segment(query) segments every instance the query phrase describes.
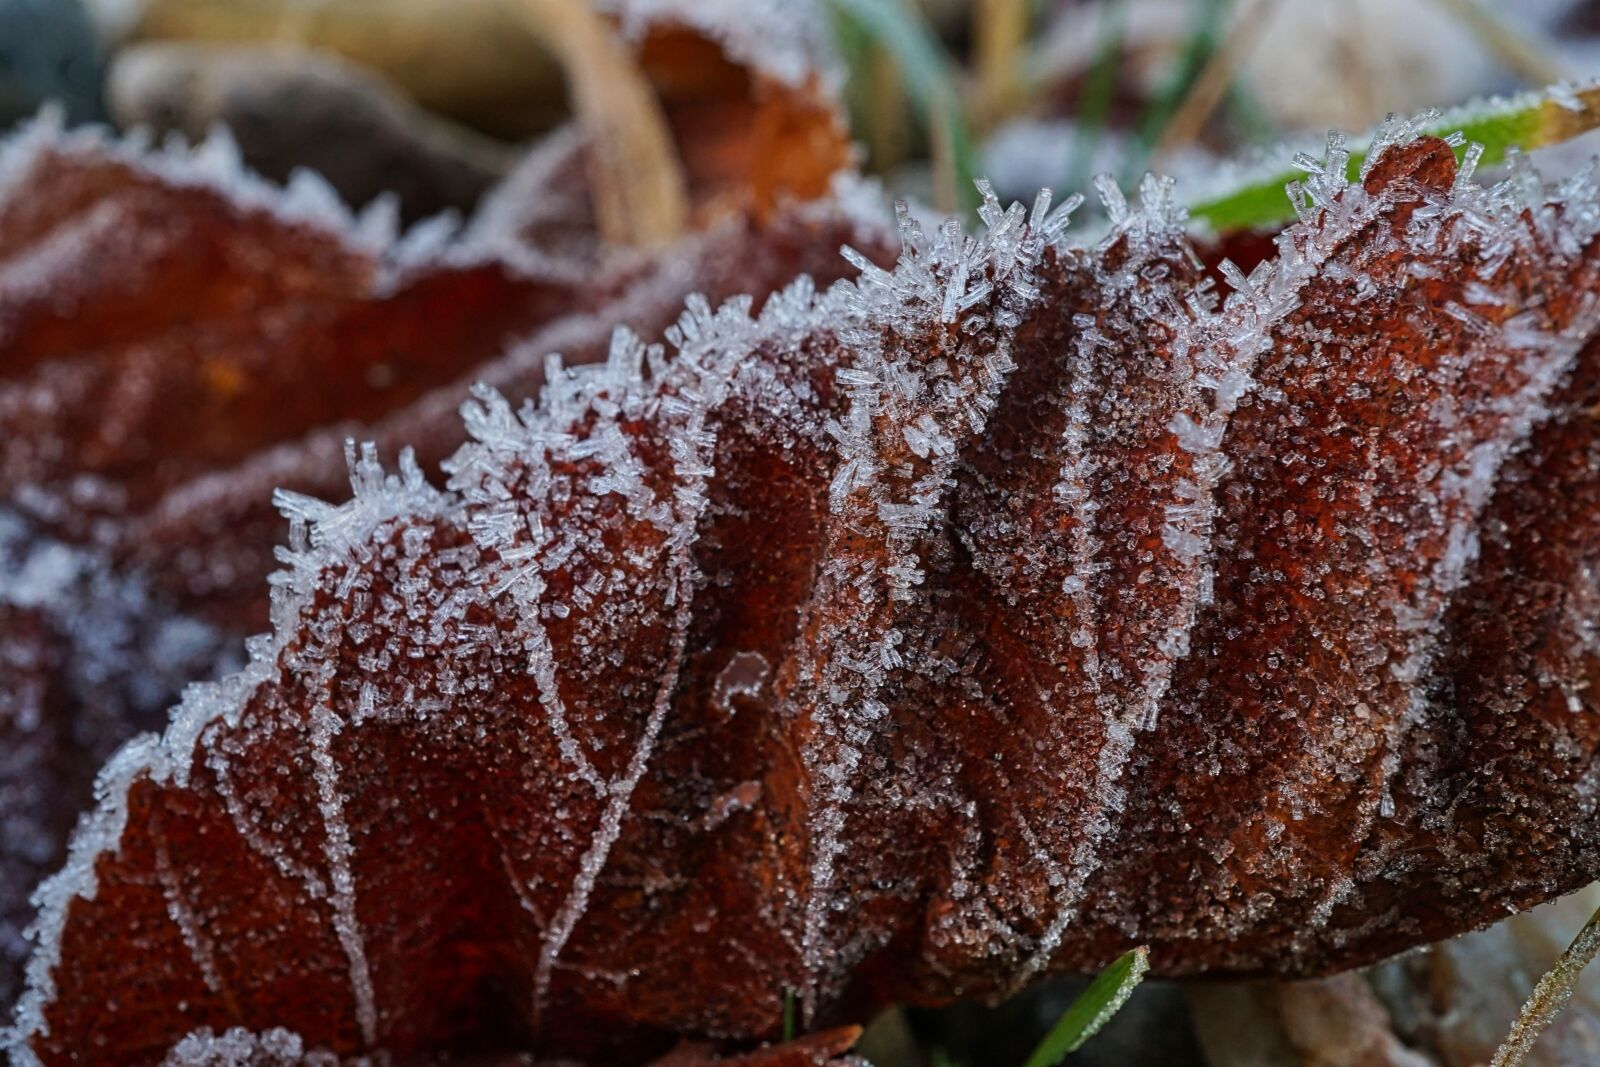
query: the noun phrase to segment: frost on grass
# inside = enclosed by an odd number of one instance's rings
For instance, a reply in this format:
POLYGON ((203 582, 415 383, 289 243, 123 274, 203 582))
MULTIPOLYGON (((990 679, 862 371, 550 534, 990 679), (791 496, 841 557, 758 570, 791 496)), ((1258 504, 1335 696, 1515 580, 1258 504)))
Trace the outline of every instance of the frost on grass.
POLYGON ((50 1063, 105 1046, 156 1059, 187 1033, 280 1026, 333 1051, 522 1046, 646 1063, 661 1031, 771 1036, 790 991, 815 1020, 885 1002, 1002 994, 1040 972, 1090 969, 1141 943, 1157 973, 1332 970, 1465 929, 1594 877, 1592 650, 1593 345, 1597 213, 1590 179, 1549 190, 1522 173, 1487 190, 1458 174, 1447 144, 1395 123, 1359 182, 1347 184, 1338 140, 1297 191, 1303 218, 1249 274, 1226 264, 1222 302, 1187 244, 1171 189, 1152 178, 1132 206, 1106 182, 1107 237, 1085 249, 1062 239, 1063 212, 986 204, 980 233, 904 225, 901 262, 820 292, 804 278, 764 303, 690 301, 661 348, 619 331, 603 365, 547 364, 537 401, 481 387, 462 408, 469 439, 433 485, 409 457, 387 474, 370 450, 349 453, 353 498, 341 505, 281 494, 293 530, 274 586, 273 629, 241 673, 189 692, 163 737, 137 741, 110 764, 65 869, 40 890, 41 928, 17 1027, 19 1050, 50 1063))

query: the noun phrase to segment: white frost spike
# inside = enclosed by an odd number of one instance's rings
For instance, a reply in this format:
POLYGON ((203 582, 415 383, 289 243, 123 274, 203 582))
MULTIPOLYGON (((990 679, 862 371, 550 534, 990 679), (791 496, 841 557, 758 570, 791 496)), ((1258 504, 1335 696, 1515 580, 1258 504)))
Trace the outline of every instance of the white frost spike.
POLYGON ((1259 303, 1261 299, 1260 294, 1249 279, 1245 277, 1236 264, 1228 259, 1224 259, 1218 264, 1218 269, 1230 286, 1236 291, 1244 294, 1255 303, 1259 303))
POLYGON ((472 399, 462 403, 461 412, 467 432, 475 440, 494 451, 509 451, 516 448, 522 437, 522 427, 505 397, 491 386, 480 382, 470 388, 472 399))
MULTIPOLYGON (((979 216, 986 225, 992 228, 1000 225, 1003 215, 1003 209, 993 190, 992 184, 986 179, 979 178, 974 183, 980 194, 981 202, 978 211, 979 216)), ((1048 191, 1041 190, 1046 196, 1048 191)))
POLYGON ((388 252, 387 274, 389 280, 399 277, 407 270, 443 260, 468 263, 476 253, 461 237, 461 217, 453 211, 448 210, 419 221, 406 231, 388 252))
MULTIPOLYGON (((1059 244, 1064 238, 1072 216, 1084 202, 1083 194, 1073 193, 1043 219, 1035 224, 1035 228, 1043 241, 1052 245, 1059 244)), ((1048 204, 1048 190, 1040 190, 1048 204)))
POLYGON ((1467 147, 1460 162, 1453 184, 1453 195, 1462 196, 1470 186, 1485 149, 1481 143, 1474 142, 1467 147))
POLYGON ((608 368, 624 389, 631 390, 642 383, 646 345, 633 331, 624 326, 619 326, 613 331, 607 361, 608 368))
POLYGON ((901 240, 903 251, 920 254, 926 251, 927 245, 925 234, 920 222, 911 213, 908 203, 903 200, 897 200, 894 205, 897 230, 901 240))
POLYGON ((1093 184, 1107 216, 1113 225, 1121 224, 1128 216, 1128 206, 1125 196, 1110 174, 1102 173, 1093 177, 1093 184))
POLYGON ((1323 161, 1304 152, 1298 152, 1291 158, 1291 164, 1309 175, 1317 175, 1322 173, 1324 169, 1323 161))
MULTIPOLYGON (((245 171, 241 150, 227 126, 220 123, 213 123, 208 129, 206 137, 193 152, 193 162, 196 168, 219 182, 231 182, 245 171)), ((181 156, 185 147, 181 139, 169 136, 167 147, 170 155, 181 156)))
POLYGON ((356 219, 355 226, 361 242, 372 248, 381 249, 393 246, 399 239, 401 229, 400 222, 400 203, 397 195, 386 191, 378 195, 362 209, 356 219))
POLYGON ((1292 164, 1308 174, 1302 185, 1316 207, 1327 207, 1348 185, 1347 171, 1349 155, 1344 136, 1336 130, 1329 130, 1324 159, 1319 160, 1303 152, 1295 154, 1292 164))
MULTIPOLYGON (((291 174, 284 190, 285 205, 292 213, 312 217, 349 215, 348 210, 336 191, 322 175, 310 169, 296 168, 291 174)), ((352 220, 352 231, 357 232, 352 220)))
POLYGON ((892 283, 890 274, 870 261, 861 253, 852 247, 845 245, 840 250, 842 257, 859 271, 861 276, 860 281, 878 287, 888 288, 892 283))
POLYGON ((1049 216, 1052 199, 1052 191, 1047 187, 1043 187, 1037 193, 1029 214, 1029 225, 1036 230, 1041 228, 1049 216))
POLYGON ((967 290, 968 264, 966 257, 962 257, 956 262, 945 284, 945 290, 939 317, 939 321, 946 324, 955 323, 957 314, 967 290))
POLYGON ((1141 180, 1139 187, 1140 212, 1147 217, 1151 225, 1161 228, 1170 228, 1183 225, 1188 211, 1176 195, 1176 182, 1171 176, 1146 173, 1141 180))
POLYGON ((1285 183, 1285 193, 1299 220, 1302 224, 1308 224, 1312 221, 1313 207, 1302 181, 1295 179, 1285 183))

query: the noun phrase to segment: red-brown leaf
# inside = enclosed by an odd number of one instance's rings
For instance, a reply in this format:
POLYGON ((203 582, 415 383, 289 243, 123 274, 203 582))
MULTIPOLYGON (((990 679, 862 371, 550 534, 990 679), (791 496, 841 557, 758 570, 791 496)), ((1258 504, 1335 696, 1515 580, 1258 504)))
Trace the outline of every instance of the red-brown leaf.
POLYGON ((192 690, 167 730, 114 761, 67 869, 50 884, 20 1032, 47 1063, 108 1051, 149 1060, 195 1029, 286 1027, 335 1052, 529 1048, 646 1063, 665 1032, 771 1036, 792 992, 815 1020, 860 1015, 876 1004, 1001 994, 1040 972, 1087 970, 1140 943, 1159 973, 1323 973, 1469 928, 1595 877, 1591 656, 1593 447, 1596 195, 1586 180, 1564 190, 1459 187, 1443 141, 1400 138, 1350 187, 1337 151, 1313 186, 1320 210, 1278 238, 1279 253, 1212 310, 1165 185, 1151 180, 1133 213, 1108 192, 1114 232, 1095 249, 1061 245, 1050 220, 990 206, 982 240, 910 231, 902 263, 819 297, 801 283, 751 319, 746 305, 689 303, 668 361, 623 335, 604 369, 564 373, 521 415, 495 390, 478 390, 443 490, 407 462, 385 476, 370 452, 351 457, 355 499, 338 507, 285 497, 295 527, 276 594, 274 638, 224 685, 192 690))

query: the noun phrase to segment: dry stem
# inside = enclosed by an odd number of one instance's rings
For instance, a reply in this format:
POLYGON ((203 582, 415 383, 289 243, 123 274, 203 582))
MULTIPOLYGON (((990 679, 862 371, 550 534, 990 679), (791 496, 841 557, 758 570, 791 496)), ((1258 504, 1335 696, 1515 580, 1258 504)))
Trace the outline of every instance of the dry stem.
POLYGON ((548 42, 563 64, 579 120, 589 138, 590 175, 601 234, 610 242, 639 247, 653 247, 670 243, 687 229, 689 209, 685 176, 663 112, 652 88, 610 25, 584 0, 516 0, 535 31, 548 42))

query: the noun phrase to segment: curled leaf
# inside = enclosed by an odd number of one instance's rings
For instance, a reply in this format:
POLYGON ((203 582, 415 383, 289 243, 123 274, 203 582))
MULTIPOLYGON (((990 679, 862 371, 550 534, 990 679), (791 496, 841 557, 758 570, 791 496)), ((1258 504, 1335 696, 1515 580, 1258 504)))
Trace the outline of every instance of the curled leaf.
POLYGON ((1593 601, 1586 515, 1597 468, 1572 398, 1593 378, 1599 218, 1592 176, 1556 190, 1525 176, 1489 190, 1460 179, 1448 144, 1396 124, 1353 184, 1337 139, 1308 184, 1313 208, 1215 305, 1168 183, 1148 179, 1135 209, 1108 182, 1100 190, 1114 229, 1090 249, 1064 242, 1061 214, 985 201, 981 234, 904 224, 901 262, 820 293, 804 278, 764 303, 690 301, 663 350, 619 332, 603 366, 552 369, 537 405, 476 389, 442 487, 404 453, 394 473, 353 448, 346 504, 281 494, 292 532, 274 588, 273 632, 226 681, 190 688, 163 735, 138 740, 109 765, 64 870, 41 889, 40 939, 19 1016, 18 1054, 57 1063, 107 1048, 148 1060, 198 1028, 281 1026, 336 1052, 536 1049, 647 1063, 666 1032, 774 1036, 790 989, 813 1021, 858 1014, 875 1004, 1001 994, 1041 973, 1093 968, 1142 943, 1155 973, 1315 973, 1350 966, 1480 924, 1594 877, 1592 650, 1564 607, 1593 601), (1526 622, 1516 641, 1479 645, 1506 618, 1526 622))

